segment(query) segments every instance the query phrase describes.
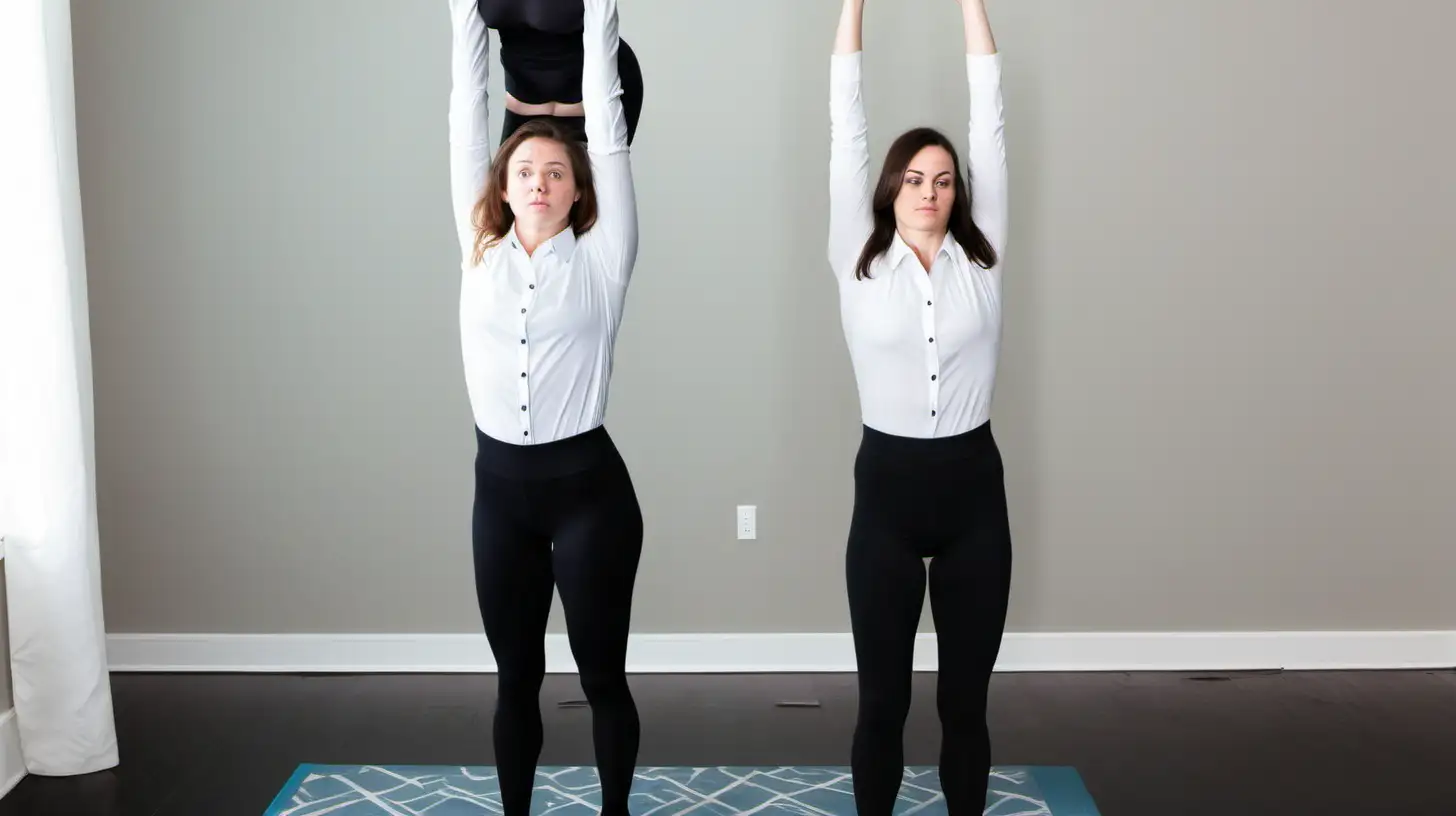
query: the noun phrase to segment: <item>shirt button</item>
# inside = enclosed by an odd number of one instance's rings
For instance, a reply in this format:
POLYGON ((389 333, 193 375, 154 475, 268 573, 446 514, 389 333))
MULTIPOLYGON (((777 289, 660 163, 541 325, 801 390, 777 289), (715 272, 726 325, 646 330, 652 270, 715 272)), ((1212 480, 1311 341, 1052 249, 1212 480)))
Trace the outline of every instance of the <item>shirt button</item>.
MULTIPOLYGON (((935 381, 937 379, 937 375, 931 375, 931 378, 930 376, 931 381, 935 381)), ((524 374, 521 376, 525 376, 524 374)))
POLYGON ((932 305, 932 301, 927 301, 927 306, 931 306, 932 305))
POLYGON ((522 405, 521 408, 522 411, 526 411, 528 406, 522 405))
POLYGON ((525 378, 527 377, 527 373, 526 372, 522 372, 520 375, 521 378, 525 378))
POLYGON ((935 416, 936 415, 936 411, 934 410, 931 411, 931 416, 935 416))
POLYGON ((523 338, 520 342, 522 345, 525 345, 527 341, 523 338))
POLYGON ((522 308, 521 311, 522 314, 526 314, 527 313, 527 309, 526 308, 522 308))
POLYGON ((934 338, 932 336, 930 339, 929 337, 929 342, 932 343, 934 342, 934 338))
POLYGON ((529 289, 533 290, 536 288, 534 284, 530 284, 529 287, 529 289))

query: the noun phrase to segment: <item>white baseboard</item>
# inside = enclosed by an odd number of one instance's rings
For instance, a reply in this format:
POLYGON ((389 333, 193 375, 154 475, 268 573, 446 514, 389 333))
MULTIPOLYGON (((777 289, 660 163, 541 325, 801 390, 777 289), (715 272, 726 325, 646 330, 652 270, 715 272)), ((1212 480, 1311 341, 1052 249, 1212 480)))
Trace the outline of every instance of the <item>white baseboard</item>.
MULTIPOLYGON (((996 669, 1003 672, 1066 671, 1235 671, 1240 670, 1423 669, 1456 667, 1456 631, 1378 632, 1007 633, 996 669)), ((496 666, 484 634, 116 634, 108 637, 110 669, 120 672, 241 672, 490 673, 496 666)), ((852 636, 843 633, 711 634, 633 634, 629 647, 628 668, 631 673, 831 673, 855 671, 852 636)), ((566 636, 553 633, 545 638, 547 669, 551 674, 576 672, 566 636)), ((914 662, 916 671, 934 671, 937 664, 934 634, 918 636, 914 662)))
POLYGON ((21 752, 20 732, 15 710, 12 708, 0 716, 0 797, 7 795, 26 775, 24 758, 21 752))

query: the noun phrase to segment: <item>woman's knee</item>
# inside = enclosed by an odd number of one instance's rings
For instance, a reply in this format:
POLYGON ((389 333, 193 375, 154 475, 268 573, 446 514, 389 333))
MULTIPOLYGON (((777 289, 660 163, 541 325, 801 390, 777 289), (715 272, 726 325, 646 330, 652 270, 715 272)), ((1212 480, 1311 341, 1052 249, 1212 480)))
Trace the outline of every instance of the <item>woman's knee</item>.
POLYGON ((627 682, 625 672, 597 671, 583 671, 580 677, 582 688, 589 704, 594 706, 618 703, 631 699, 630 689, 627 682))
POLYGON ((907 720, 911 702, 909 689, 868 687, 861 690, 859 700, 859 723, 864 728, 884 730, 898 733, 907 720))
POLYGON ((528 702, 538 700, 544 680, 544 671, 522 670, 503 670, 498 675, 497 685, 499 698, 504 701, 515 702, 528 702))

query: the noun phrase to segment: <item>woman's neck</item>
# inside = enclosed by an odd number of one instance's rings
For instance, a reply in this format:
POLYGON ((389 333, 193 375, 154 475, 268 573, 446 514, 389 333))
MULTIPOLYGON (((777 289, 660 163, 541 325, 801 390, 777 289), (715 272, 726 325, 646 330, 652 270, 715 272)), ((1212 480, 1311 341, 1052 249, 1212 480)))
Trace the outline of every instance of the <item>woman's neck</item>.
POLYGON ((901 237, 912 249, 923 267, 928 273, 933 265, 936 256, 944 244, 947 234, 946 230, 932 231, 926 231, 906 229, 900 229, 899 233, 901 237))
POLYGON ((532 256, 540 246, 562 232, 570 226, 569 222, 549 226, 533 225, 517 220, 514 226, 515 233, 518 241, 528 256, 532 256))

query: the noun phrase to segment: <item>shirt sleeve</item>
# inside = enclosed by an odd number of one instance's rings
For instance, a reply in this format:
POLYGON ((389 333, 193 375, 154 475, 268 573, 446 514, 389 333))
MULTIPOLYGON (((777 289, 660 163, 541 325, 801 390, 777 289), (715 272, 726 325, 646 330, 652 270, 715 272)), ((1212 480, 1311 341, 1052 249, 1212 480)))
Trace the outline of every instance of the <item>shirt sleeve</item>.
POLYGON ((999 261, 1005 251, 1008 233, 1008 170, 1002 86, 1002 62, 1000 53, 984 55, 967 55, 967 67, 970 95, 969 147, 968 158, 972 204, 972 218, 996 252, 999 261))
POLYGON ((594 227, 583 237, 582 248, 591 253, 594 262, 610 278, 624 284, 630 280, 638 248, 638 212, 628 144, 628 130, 618 63, 619 40, 617 0, 585 0, 584 9, 582 92, 588 153, 591 163, 597 201, 597 217, 594 227))
POLYGON ((862 51, 848 54, 832 54, 830 76, 830 134, 828 259, 835 276, 852 276, 855 264, 871 233, 872 221, 868 133, 861 79, 862 51))
POLYGON ((489 45, 489 32, 476 9, 476 0, 448 0, 452 28, 451 79, 448 107, 448 139, 450 147, 450 175, 452 206, 464 266, 469 266, 475 243, 475 229, 472 223, 473 210, 485 185, 491 159, 491 147, 488 135, 487 96, 489 45))

